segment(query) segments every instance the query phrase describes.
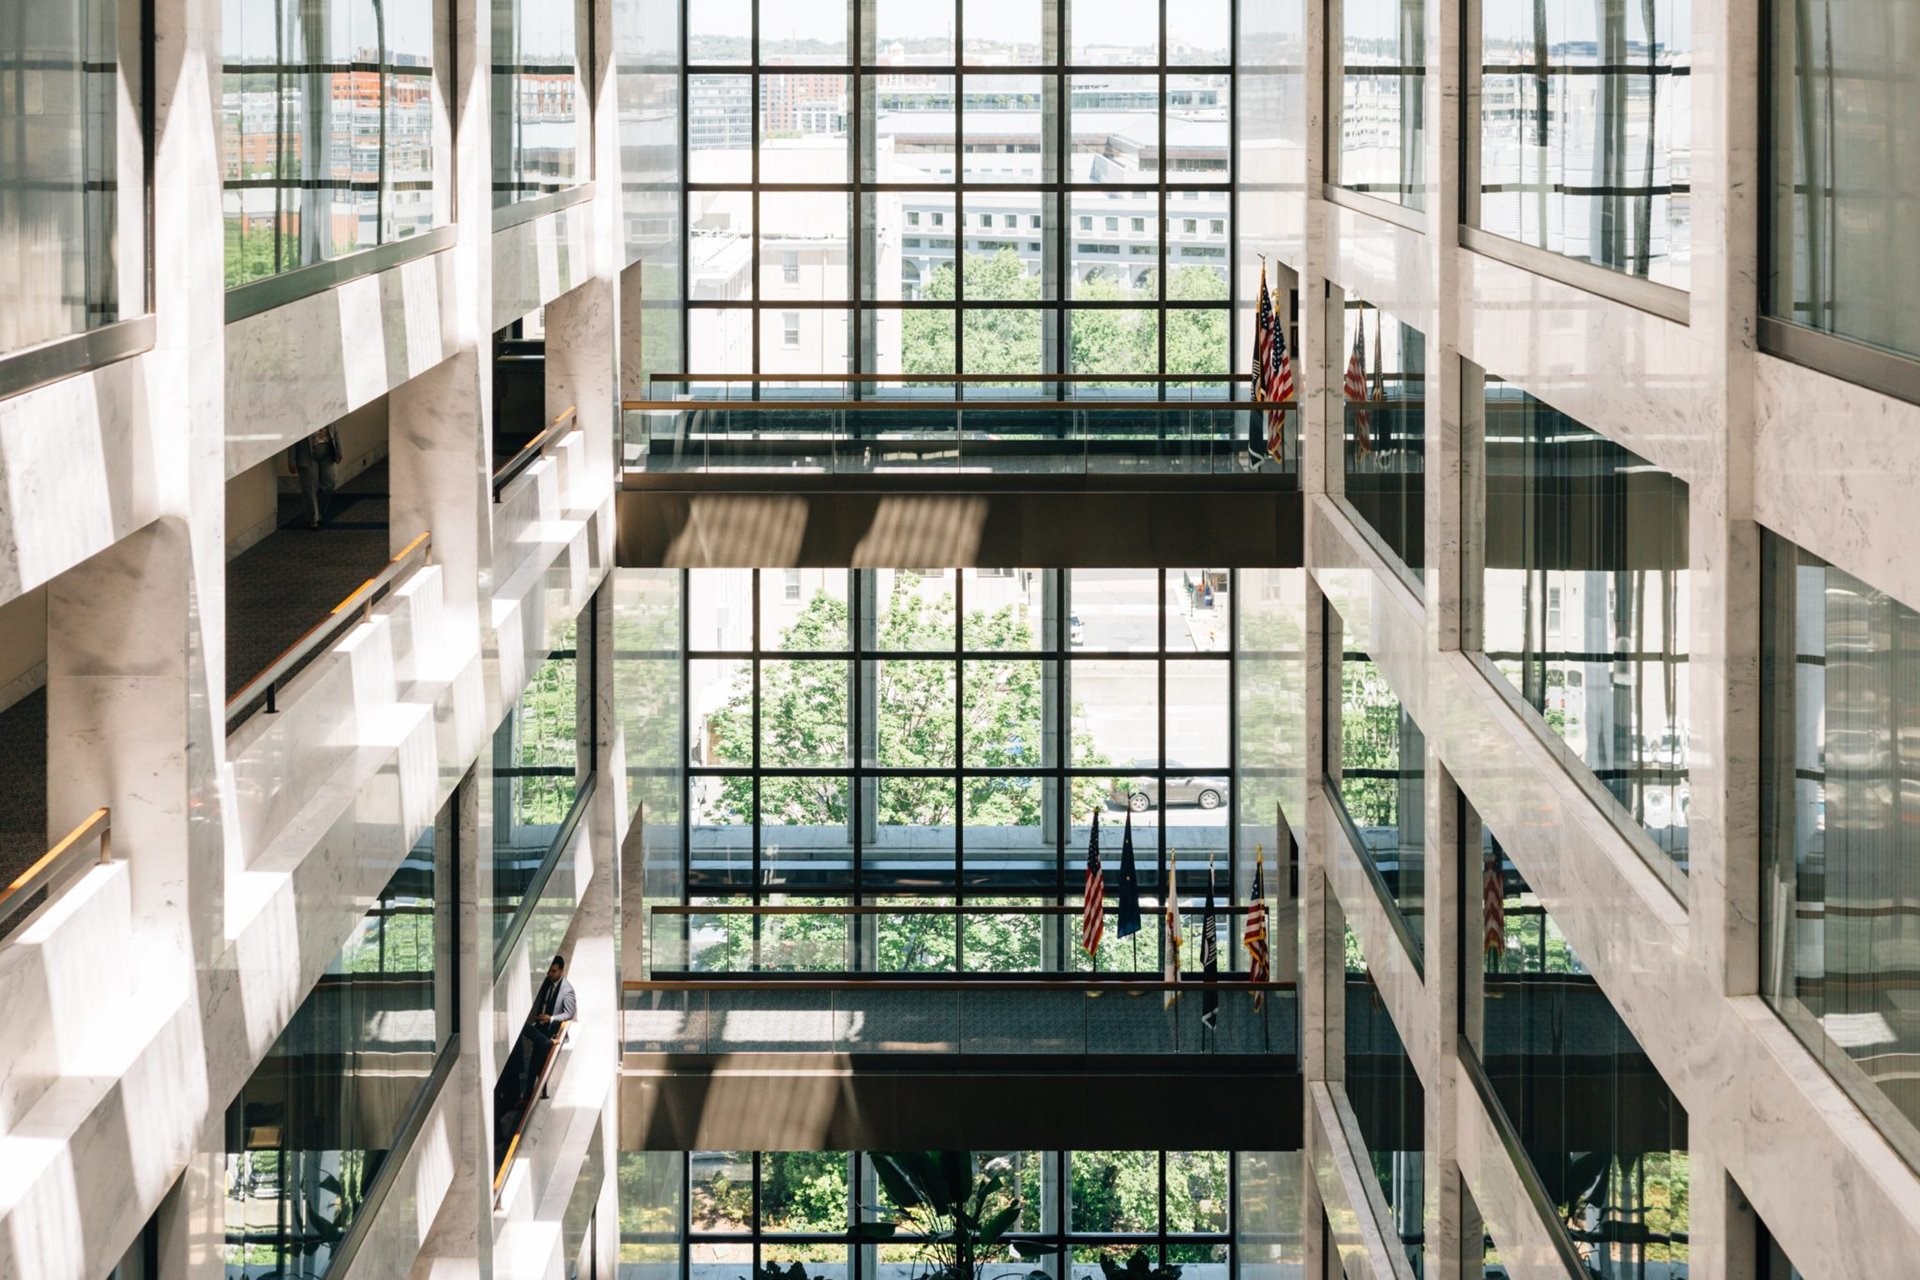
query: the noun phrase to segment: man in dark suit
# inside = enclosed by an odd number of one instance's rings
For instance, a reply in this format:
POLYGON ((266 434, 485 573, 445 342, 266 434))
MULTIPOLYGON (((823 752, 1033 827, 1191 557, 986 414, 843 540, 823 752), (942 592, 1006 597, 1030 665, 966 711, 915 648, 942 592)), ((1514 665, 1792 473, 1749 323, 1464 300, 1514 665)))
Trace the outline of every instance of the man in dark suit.
POLYGON ((556 955, 550 965, 516 1045, 510 1069, 505 1078, 512 1081, 508 1104, 517 1105, 525 1100, 554 1043, 577 1014, 577 1002, 574 987, 565 977, 566 961, 564 956, 556 955))

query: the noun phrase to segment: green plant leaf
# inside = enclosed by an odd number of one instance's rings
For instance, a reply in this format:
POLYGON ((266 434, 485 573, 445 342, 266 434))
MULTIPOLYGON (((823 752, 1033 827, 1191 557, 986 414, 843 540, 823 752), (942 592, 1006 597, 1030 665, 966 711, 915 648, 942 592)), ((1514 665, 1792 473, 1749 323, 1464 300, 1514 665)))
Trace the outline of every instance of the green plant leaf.
POLYGON ((901 1210, 933 1207, 926 1190, 906 1165, 909 1158, 922 1153, 874 1153, 870 1159, 881 1187, 895 1207, 901 1210))
POLYGON ((851 1235, 854 1240, 862 1242, 890 1241, 896 1236, 899 1224, 888 1222, 858 1222, 851 1225, 851 1235))
POLYGON ((980 1226, 978 1234, 978 1243, 983 1247, 998 1243, 1004 1235, 1018 1220, 1021 1207, 1017 1201, 1007 1205, 987 1218, 980 1226))

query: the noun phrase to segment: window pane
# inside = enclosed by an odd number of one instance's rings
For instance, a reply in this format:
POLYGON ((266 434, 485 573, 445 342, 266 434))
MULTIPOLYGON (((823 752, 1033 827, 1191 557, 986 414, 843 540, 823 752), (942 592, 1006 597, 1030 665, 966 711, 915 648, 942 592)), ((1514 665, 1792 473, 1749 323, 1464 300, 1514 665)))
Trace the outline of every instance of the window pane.
POLYGON ((951 662, 894 659, 867 664, 873 678, 873 690, 877 712, 876 739, 868 753, 870 763, 884 767, 919 767, 952 768, 955 762, 955 664, 951 662))
POLYGON ((1158 0, 1065 0, 1070 34, 1069 63, 1082 66, 1153 65, 1160 61, 1160 5, 1158 0))
POLYGON ((1225 661, 1168 661, 1166 665, 1168 767, 1212 770, 1218 777, 1191 780, 1192 802, 1210 809, 1227 799, 1224 774, 1230 758, 1228 742, 1229 710, 1229 664, 1225 661))
POLYGON ((752 1227, 753 1173, 750 1152, 693 1152, 689 1158, 691 1191, 690 1226, 694 1234, 746 1234, 752 1227))
MULTIPOLYGON (((1159 312, 1155 310, 1076 310, 1069 315, 1070 371, 1079 374, 1155 374, 1159 366, 1159 312)), ((1075 399, 1114 397, 1145 400, 1154 397, 1155 385, 1150 376, 1145 380, 1088 385, 1074 388, 1075 399)), ((1155 415, 1143 413, 1137 427, 1150 433, 1159 425, 1155 415)))
POLYGON ((1170 652, 1188 650, 1225 653, 1230 649, 1231 587, 1234 575, 1227 568, 1169 570, 1167 575, 1168 597, 1167 647, 1170 652))
POLYGON ((1136 298, 1157 303, 1162 221, 1159 193, 1126 191, 1080 192, 1070 194, 1067 224, 1072 265, 1071 296, 1077 299, 1107 300, 1136 298))
POLYGON ((1420 1273, 1424 1251, 1424 1090, 1351 928, 1346 931, 1347 961, 1345 1035, 1347 1074, 1345 1085, 1371 1165, 1416 1276, 1420 1273))
POLYGON ((783 299, 838 300, 848 297, 848 264, 849 196, 841 193, 768 191, 761 195, 760 270, 759 274, 760 300, 776 304, 783 299))
MULTIPOLYGON (((792 891, 850 887, 853 881, 848 778, 844 775, 804 776, 763 776, 760 786, 760 809, 763 841, 761 884, 792 891)), ((805 919, 814 935, 829 927, 826 919, 810 917, 805 919)))
MULTIPOLYGON (((1045 327, 1051 324, 1052 314, 1035 310, 995 308, 965 311, 963 316, 964 370, 969 374, 1012 375, 1033 375, 1049 371, 1045 351, 1050 345, 1045 327)), ((1032 384, 1004 383, 1006 389, 1032 393, 1032 384)), ((985 391, 987 387, 969 386, 969 392, 985 391)))
POLYGON ((1359 835, 1364 856, 1373 864, 1418 947, 1424 940, 1424 821, 1425 742, 1421 731, 1375 664, 1363 654, 1348 652, 1341 663, 1342 692, 1339 713, 1340 802, 1359 835))
POLYGON ((745 775, 703 776, 689 778, 690 847, 688 884, 703 888, 751 888, 753 883, 753 779, 745 775))
POLYGON ((690 372, 734 374, 750 374, 753 366, 753 312, 747 308, 699 309, 688 310, 690 372))
MULTIPOLYGON (((956 368, 955 313, 952 309, 906 310, 878 308, 863 312, 863 348, 870 353, 868 373, 952 374, 956 368)), ((874 383, 871 394, 891 396, 919 395, 934 399, 952 400, 952 385, 948 382, 904 383, 874 383)), ((950 412, 940 421, 944 429, 951 430, 953 420, 950 412)))
POLYGON ((880 301, 954 299, 958 294, 953 265, 955 240, 961 229, 952 192, 885 192, 863 192, 861 230, 865 243, 863 298, 880 301))
POLYGON ((1056 882, 1056 857, 1053 821, 1053 783, 1049 780, 1019 777, 975 777, 963 782, 964 832, 968 882, 1006 888, 1020 887, 1051 892, 1056 882))
MULTIPOLYGON (((845 1152, 766 1152, 761 1154, 760 1229, 768 1234, 845 1234, 850 1202, 848 1181, 849 1157, 845 1152)), ((770 1251, 763 1251, 763 1261, 788 1261, 785 1255, 776 1260, 770 1251)), ((823 1259, 808 1257, 806 1262, 817 1262, 823 1259)), ((807 1274, 819 1274, 810 1265, 807 1274)))
POLYGON ((760 571, 760 627, 763 648, 793 651, 844 651, 848 646, 848 570, 810 568, 760 571))
POLYGON ((1076 182, 1123 184, 1156 182, 1159 170, 1160 90, 1156 76, 1081 75, 1069 77, 1070 101, 1071 177, 1076 182))
MULTIPOLYGON (((800 308, 790 311, 771 309, 761 312, 761 373, 766 376, 785 374, 843 374, 849 371, 851 312, 828 308, 800 308)), ((833 394, 834 388, 817 383, 780 384, 771 382, 761 384, 763 396, 793 389, 810 398, 833 394)), ((789 420, 795 427, 807 419, 789 420)))
POLYGON ((1058 97, 1053 79, 1035 75, 981 74, 966 77, 962 99, 963 177, 970 182, 1025 184, 1053 180, 1052 146, 1045 144, 1045 105, 1058 97))
POLYGON ((1167 43, 1167 62, 1171 65, 1202 65, 1225 66, 1232 62, 1230 6, 1226 0, 1181 0, 1166 5, 1167 43))
MULTIPOLYGON (((951 182, 954 176, 956 112, 953 76, 906 76, 895 74, 861 76, 863 108, 872 134, 863 149, 861 169, 863 180, 871 182, 951 182)), ((915 225, 923 235, 931 229, 924 219, 915 225)), ((946 193, 947 207, 951 208, 951 193, 946 193)))
POLYGON ((1344 470, 1346 501, 1416 577, 1424 577, 1425 416, 1424 407, 1425 336, 1383 312, 1350 303, 1344 314, 1344 348, 1347 352, 1344 470))
POLYGON ((753 706, 752 665, 745 659, 691 660, 688 665, 688 702, 691 731, 689 763, 698 766, 750 766, 753 762, 753 706))
POLYGON ((591 174, 580 154, 577 9, 572 3, 537 7, 523 0, 494 0, 493 50, 494 180, 496 206, 567 188, 591 174))
POLYGON ((922 3, 918 0, 871 0, 873 22, 866 24, 864 35, 866 45, 863 61, 871 65, 904 66, 950 65, 954 60, 953 36, 955 20, 955 0, 936 0, 932 3, 922 3))
POLYGON ((832 183, 850 181, 848 141, 850 79, 845 75, 767 74, 759 82, 760 180, 766 182, 832 183))
POLYGON ((1052 49, 1044 40, 1046 0, 962 0, 966 43, 964 60, 969 63, 1003 66, 1029 66, 1051 64, 1054 60, 1052 49))
POLYGON ((1158 570, 1120 569, 1076 569, 1069 574, 1071 644, 1094 652, 1156 650, 1160 644, 1161 578, 1158 570))
POLYGON ((1226 183, 1230 175, 1229 154, 1231 107, 1230 79, 1224 74, 1177 75, 1167 77, 1167 177, 1170 182, 1201 183, 1226 183))
POLYGON ((950 773, 936 775, 868 777, 862 784, 864 811, 861 821, 867 824, 861 882, 867 886, 906 889, 953 888, 956 880, 953 840, 957 814, 956 786, 950 773))
POLYGON ((693 281, 692 297, 704 300, 742 301, 750 298, 752 283, 749 268, 752 252, 752 198, 748 192, 719 192, 701 191, 688 193, 690 224, 689 258, 693 281))
POLYGON ((1028 651, 1054 648, 1053 626, 1050 614, 1052 606, 1052 573, 1048 570, 979 568, 967 571, 965 586, 967 607, 962 646, 969 651, 986 650, 1028 651))
POLYGON ((1158 674, 1152 662, 1075 660, 1070 663, 1074 766, 1093 767, 1118 764, 1157 768, 1160 756, 1158 716, 1158 674))
POLYGON ((844 661, 792 661, 767 659, 760 664, 760 765, 771 768, 848 764, 848 741, 850 670, 844 661))
POLYGON ((751 62, 752 0, 700 0, 684 6, 687 24, 687 57, 690 65, 745 64, 751 62))
POLYGON ((688 111, 688 179, 692 182, 746 183, 752 180, 755 119, 752 78, 744 75, 691 74, 687 77, 688 111))
POLYGON ((1077 1234, 1133 1234, 1158 1232, 1160 1224, 1160 1153, 1153 1151, 1076 1152, 1069 1154, 1071 1184, 1069 1230, 1077 1234))
POLYGON ((882 651, 914 651, 951 650, 956 646, 955 581, 953 569, 917 570, 873 570, 877 625, 869 645, 882 651))
POLYGON ((1054 692, 1053 680, 1042 677, 1053 666, 1035 661, 1002 661, 974 660, 965 663, 962 706, 965 738, 963 763, 972 767, 1009 768, 1038 767, 1052 763, 1052 741, 1043 728, 1049 717, 1047 702, 1054 692))
POLYGON ((1484 60, 1480 117, 1479 224, 1484 230, 1582 260, 1686 289, 1690 254, 1690 5, 1687 0, 1653 0, 1641 5, 1587 7, 1495 0, 1481 8, 1484 60))
POLYGON ((965 268, 964 293, 966 301, 1019 301, 1055 297, 1057 291, 1047 233, 1031 230, 1031 221, 1037 217, 1050 229, 1054 202, 1050 195, 1004 192, 969 192, 964 199, 965 268))
POLYGON ((847 5, 820 4, 807 0, 759 0, 760 58, 763 64, 838 65, 849 62, 848 29, 851 7, 847 5))
POLYGON ((1341 78, 1337 170, 1337 184, 1414 208, 1424 208, 1424 114, 1425 0, 1345 0, 1341 8, 1344 73, 1341 78))

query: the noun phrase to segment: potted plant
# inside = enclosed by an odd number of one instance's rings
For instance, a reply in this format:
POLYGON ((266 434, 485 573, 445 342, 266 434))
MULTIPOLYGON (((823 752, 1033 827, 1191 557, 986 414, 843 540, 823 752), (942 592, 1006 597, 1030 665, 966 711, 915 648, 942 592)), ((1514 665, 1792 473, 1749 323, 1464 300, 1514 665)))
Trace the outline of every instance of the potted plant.
MULTIPOLYGON (((1013 1236, 1021 1211, 1017 1180, 1002 1162, 992 1162, 976 1174, 972 1152, 873 1153, 869 1158, 895 1213, 894 1220, 853 1223, 852 1234, 860 1242, 877 1243, 908 1237, 922 1250, 925 1280, 989 1280, 985 1268, 1003 1251, 1016 1262, 1052 1251, 1055 1246, 1013 1236)), ((1044 1271, 1003 1272, 990 1280, 1052 1280, 1044 1271)))

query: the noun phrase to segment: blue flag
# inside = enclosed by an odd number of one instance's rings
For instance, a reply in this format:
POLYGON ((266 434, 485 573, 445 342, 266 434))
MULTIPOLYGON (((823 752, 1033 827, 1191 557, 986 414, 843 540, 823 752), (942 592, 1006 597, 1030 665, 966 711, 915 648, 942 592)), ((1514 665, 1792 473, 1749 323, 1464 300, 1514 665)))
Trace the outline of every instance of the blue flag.
POLYGON ((1131 809, 1128 810, 1124 832, 1119 886, 1118 917, 1116 936, 1123 938, 1139 932, 1142 926, 1140 896, 1131 828, 1131 809))

